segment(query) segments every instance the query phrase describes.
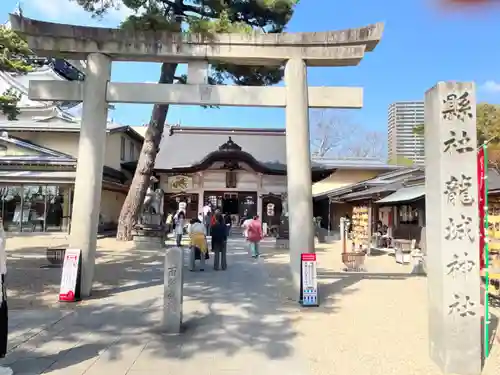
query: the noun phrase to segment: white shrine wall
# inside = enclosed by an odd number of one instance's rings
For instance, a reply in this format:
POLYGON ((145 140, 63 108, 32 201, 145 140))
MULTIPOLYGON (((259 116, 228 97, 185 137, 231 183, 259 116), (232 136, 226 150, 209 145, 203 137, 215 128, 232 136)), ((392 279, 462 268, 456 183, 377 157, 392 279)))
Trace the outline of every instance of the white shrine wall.
POLYGON ((211 190, 216 191, 255 191, 259 190, 258 183, 258 176, 255 172, 241 171, 236 171, 236 188, 226 188, 226 173, 225 169, 220 171, 211 171, 203 172, 203 187, 205 191, 211 190))
POLYGON ((266 175, 262 175, 262 189, 263 193, 276 193, 274 194, 282 193, 286 193, 287 184, 287 180, 286 176, 266 175))
MULTIPOLYGON (((272 193, 277 194, 286 193, 287 185, 286 176, 265 175, 252 171, 242 170, 236 171, 236 188, 226 188, 226 170, 207 170, 205 171, 186 175, 192 178, 192 185, 187 189, 181 191, 185 193, 198 194, 198 211, 201 212, 204 204, 204 195, 205 191, 229 192, 257 192, 257 213, 262 216, 262 200, 261 195, 272 193)), ((168 182, 169 174, 159 174, 160 186, 167 193, 180 193, 180 190, 173 190, 168 182)))

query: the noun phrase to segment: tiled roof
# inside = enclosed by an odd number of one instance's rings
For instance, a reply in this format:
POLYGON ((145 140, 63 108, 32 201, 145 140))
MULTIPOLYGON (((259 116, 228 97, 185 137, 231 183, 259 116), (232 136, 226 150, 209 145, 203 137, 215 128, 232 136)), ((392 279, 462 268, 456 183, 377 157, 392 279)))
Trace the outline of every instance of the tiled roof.
POLYGON ((25 159, 30 157, 35 158, 45 157, 46 158, 62 159, 75 160, 71 155, 65 154, 53 149, 38 145, 30 141, 21 138, 8 135, 8 133, 0 133, 0 141, 6 142, 14 145, 18 147, 28 149, 36 152, 42 155, 28 156, 29 155, 12 156, 8 155, 4 157, 0 157, 0 159, 7 158, 12 159, 19 158, 23 158, 25 159))
MULTIPOLYGON (((16 121, 0 120, 0 130, 7 131, 32 131, 55 132, 79 132, 81 127, 80 120, 70 121, 56 116, 45 119, 31 120, 21 119, 16 121)), ((122 125, 111 122, 107 122, 107 128, 108 132, 125 132, 138 141, 143 141, 143 136, 131 127, 126 125, 122 125)))
POLYGON ((406 167, 398 170, 380 174, 374 178, 358 182, 350 185, 337 188, 315 195, 314 198, 324 198, 327 196, 331 198, 343 199, 344 195, 356 192, 361 192, 366 193, 366 189, 377 187, 386 187, 391 185, 389 184, 401 183, 407 179, 419 174, 423 174, 423 168, 410 168, 406 167))
POLYGON ((375 158, 339 158, 317 157, 313 156, 312 158, 313 162, 326 166, 333 168, 342 169, 369 169, 393 171, 396 170, 402 170, 406 168, 401 166, 396 165, 388 164, 379 159, 375 158))
POLYGON ((403 187, 402 181, 376 186, 344 195, 341 196, 342 200, 348 200, 346 201, 353 200, 368 199, 375 195, 386 193, 390 193, 394 192, 403 187))
POLYGON ((276 170, 286 170, 286 143, 284 130, 252 129, 194 128, 186 127, 184 128, 173 128, 173 133, 169 136, 168 132, 165 133, 160 145, 160 150, 155 163, 155 169, 164 170, 179 168, 187 168, 198 164, 208 155, 217 150, 231 138, 233 142, 240 146, 244 152, 251 154, 259 162, 269 168, 276 170))
MULTIPOLYGON (((215 151, 230 138, 241 147, 243 151, 249 153, 262 164, 270 169, 286 171, 286 134, 285 129, 226 128, 192 127, 187 126, 183 127, 173 127, 171 136, 166 128, 154 169, 165 170, 191 167, 202 161, 207 155, 215 151)), ((389 170, 402 169, 398 166, 389 165, 377 159, 355 158, 349 158, 337 159, 321 157, 312 157, 311 164, 315 170, 328 169, 370 169, 389 170)))

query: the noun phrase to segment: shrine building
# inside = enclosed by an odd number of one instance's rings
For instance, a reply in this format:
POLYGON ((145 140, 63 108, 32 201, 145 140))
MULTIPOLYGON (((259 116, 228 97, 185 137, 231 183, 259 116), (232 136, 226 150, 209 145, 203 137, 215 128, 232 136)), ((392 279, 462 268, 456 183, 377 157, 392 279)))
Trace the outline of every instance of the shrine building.
MULTIPOLYGON (((234 223, 246 215, 258 215, 270 226, 278 224, 282 209, 282 201, 287 190, 286 165, 286 144, 285 129, 230 128, 188 127, 173 126, 165 130, 155 165, 155 173, 159 180, 159 185, 165 191, 164 212, 176 212, 181 207, 185 210, 188 218, 193 218, 203 211, 203 207, 207 202, 212 206, 232 215, 234 223)), ((380 162, 367 159, 346 160, 313 158, 311 175, 313 184, 312 189, 316 193, 341 185, 373 177, 380 173, 397 168, 380 162)), ((137 163, 131 162, 128 166, 132 172, 137 163)), ((318 206, 318 215, 324 215, 322 208, 318 206)), ((127 162, 122 167, 127 168, 127 162)))
MULTIPOLYGON (((165 193, 165 212, 174 212, 183 207, 188 218, 197 217, 207 202, 213 208, 217 208, 232 215, 235 221, 246 215, 258 215, 270 224, 278 224, 282 209, 282 199, 287 190, 286 171, 286 142, 284 129, 226 128, 191 127, 174 127, 165 132, 155 164, 155 173, 159 180, 159 184, 165 193)), ((318 181, 328 176, 333 169, 317 164, 312 171, 313 181, 318 181)))

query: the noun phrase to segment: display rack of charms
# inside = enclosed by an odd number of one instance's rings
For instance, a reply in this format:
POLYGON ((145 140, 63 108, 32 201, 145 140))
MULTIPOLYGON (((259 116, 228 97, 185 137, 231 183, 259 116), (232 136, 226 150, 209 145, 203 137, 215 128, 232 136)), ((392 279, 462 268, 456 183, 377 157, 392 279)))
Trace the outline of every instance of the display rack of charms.
POLYGON ((488 203, 488 226, 489 248, 489 263, 491 270, 489 276, 489 292, 490 296, 500 297, 500 199, 496 197, 491 197, 488 203))
POLYGON ((356 248, 362 248, 366 247, 369 241, 369 215, 367 206, 353 206, 352 223, 352 235, 353 243, 356 248))

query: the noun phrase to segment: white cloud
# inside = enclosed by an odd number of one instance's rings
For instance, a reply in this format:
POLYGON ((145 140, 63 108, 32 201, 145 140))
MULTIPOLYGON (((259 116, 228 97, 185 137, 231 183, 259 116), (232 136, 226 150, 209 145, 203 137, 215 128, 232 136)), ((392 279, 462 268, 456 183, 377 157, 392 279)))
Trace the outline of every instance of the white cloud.
POLYGON ((47 21, 72 24, 95 25, 109 27, 116 26, 126 17, 131 14, 130 10, 122 4, 118 9, 113 9, 109 10, 102 20, 92 19, 89 13, 84 11, 75 1, 67 0, 26 0, 23 7, 23 10, 26 16, 47 21))
POLYGON ((497 82, 493 80, 488 80, 490 81, 487 81, 482 85, 480 87, 482 90, 491 93, 500 93, 500 82, 497 82))

